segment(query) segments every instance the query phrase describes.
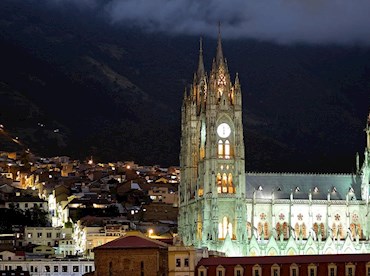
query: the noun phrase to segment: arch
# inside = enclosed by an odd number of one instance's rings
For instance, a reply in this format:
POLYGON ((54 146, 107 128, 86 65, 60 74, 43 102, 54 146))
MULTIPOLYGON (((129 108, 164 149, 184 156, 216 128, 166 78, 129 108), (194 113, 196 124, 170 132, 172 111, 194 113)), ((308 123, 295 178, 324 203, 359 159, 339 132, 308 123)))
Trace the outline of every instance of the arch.
POLYGON ((222 178, 220 173, 218 173, 216 177, 217 185, 217 192, 220 193, 222 192, 222 178))
POLYGON ((224 156, 224 145, 222 140, 219 140, 218 143, 218 156, 219 158, 223 158, 224 156))
POLYGON ((314 223, 313 228, 314 231, 316 236, 317 236, 319 231, 319 227, 317 223, 314 223))
POLYGON ((251 239, 252 235, 252 227, 250 222, 247 222, 246 227, 248 239, 251 239))
POLYGON ((268 239, 269 235, 269 225, 267 221, 264 223, 264 235, 265 239, 268 239))
POLYGON ((230 159, 231 154, 230 147, 230 141, 228 140, 226 140, 224 144, 224 158, 226 159, 230 159))
POLYGON ((285 223, 284 221, 283 226, 283 231, 284 239, 288 239, 289 237, 289 227, 286 221, 285 223))
POLYGON ((228 192, 230 193, 234 193, 233 180, 232 174, 230 172, 228 175, 228 192))
POLYGON ((257 229, 258 235, 258 236, 262 236, 261 235, 263 231, 263 226, 262 222, 259 222, 258 225, 257 229))
POLYGON ((305 223, 302 223, 301 230, 302 228, 302 235, 304 239, 307 237, 307 231, 305 223))
POLYGON ((269 256, 273 256, 278 255, 278 253, 276 249, 275 248, 271 248, 268 252, 267 256, 268 255, 269 256))
POLYGON ((332 235, 334 239, 337 238, 337 228, 336 223, 333 223, 332 226, 332 235))
POLYGON ((325 239, 326 237, 326 232, 324 223, 321 223, 320 226, 320 231, 322 239, 325 239))
POLYGON ((277 238, 280 237, 281 231, 281 226, 280 222, 277 222, 276 226, 276 230, 277 238))
POLYGON ((300 233, 300 227, 298 223, 296 223, 294 229, 296 237, 299 237, 300 233))
POLYGON ((287 255, 291 255, 289 256, 293 255, 297 255, 297 251, 292 247, 287 250, 287 255))
POLYGON ((223 173, 222 178, 222 193, 227 193, 228 191, 227 187, 228 179, 226 173, 223 173))
POLYGON ((338 234, 340 238, 340 239, 344 239, 344 234, 343 227, 342 223, 339 223, 338 228, 338 234))
POLYGON ((232 239, 233 237, 233 229, 232 224, 229 219, 228 217, 224 216, 222 220, 219 224, 218 228, 219 228, 218 238, 221 239, 225 239, 227 235, 228 234, 232 239))

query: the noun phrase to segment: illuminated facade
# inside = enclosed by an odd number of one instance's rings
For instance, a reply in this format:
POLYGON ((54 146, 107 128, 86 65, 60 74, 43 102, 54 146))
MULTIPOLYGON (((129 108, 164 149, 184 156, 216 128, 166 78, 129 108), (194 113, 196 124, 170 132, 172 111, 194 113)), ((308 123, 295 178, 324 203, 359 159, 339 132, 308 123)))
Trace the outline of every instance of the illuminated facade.
POLYGON ((203 61, 202 45, 200 45, 199 63, 190 91, 185 91, 182 109, 182 130, 180 159, 181 171, 181 182, 179 192, 179 233, 185 245, 192 245, 222 251, 231 256, 266 255, 320 254, 370 252, 369 190, 370 160, 370 114, 366 126, 367 147, 365 149, 364 163, 361 167, 357 156, 357 174, 296 174, 274 173, 245 173, 245 165, 242 114, 242 95, 238 75, 232 83, 226 61, 223 56, 221 38, 219 34, 216 56, 209 76, 205 71, 203 61))

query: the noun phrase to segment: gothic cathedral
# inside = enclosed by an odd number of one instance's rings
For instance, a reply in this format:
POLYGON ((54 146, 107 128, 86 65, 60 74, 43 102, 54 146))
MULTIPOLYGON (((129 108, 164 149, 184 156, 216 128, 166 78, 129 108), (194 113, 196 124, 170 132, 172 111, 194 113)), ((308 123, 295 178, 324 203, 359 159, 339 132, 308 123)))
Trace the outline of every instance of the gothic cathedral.
POLYGON ((238 74, 233 83, 223 53, 220 33, 219 33, 215 58, 209 76, 205 71, 203 60, 202 41, 200 42, 199 63, 189 92, 185 90, 182 108, 180 167, 181 165, 181 182, 179 190, 179 234, 184 244, 224 252, 230 256, 359 253, 370 253, 369 185, 370 171, 370 113, 366 126, 367 145, 365 152, 364 162, 361 167, 357 157, 357 174, 300 174, 278 173, 246 173, 242 115, 242 94, 238 74))
POLYGON ((244 145, 242 117, 242 94, 237 74, 234 83, 232 83, 226 60, 224 59, 220 35, 219 34, 216 57, 213 62, 211 73, 208 77, 204 68, 202 50, 202 45, 200 45, 199 61, 198 69, 194 76, 193 84, 189 95, 185 92, 182 110, 182 132, 180 161, 181 165, 180 212, 179 223, 181 236, 185 244, 192 244, 198 247, 206 246, 211 249, 220 249, 220 241, 227 239, 237 243, 243 243, 246 237, 246 232, 245 177, 244 145))

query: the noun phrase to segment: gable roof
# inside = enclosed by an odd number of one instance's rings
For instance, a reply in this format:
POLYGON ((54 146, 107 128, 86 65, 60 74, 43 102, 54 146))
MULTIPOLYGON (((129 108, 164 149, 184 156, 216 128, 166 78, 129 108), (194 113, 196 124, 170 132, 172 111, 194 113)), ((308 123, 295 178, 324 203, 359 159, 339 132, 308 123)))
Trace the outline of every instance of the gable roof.
POLYGON ((252 198, 254 193, 250 191, 256 191, 256 198, 271 198, 273 192, 275 199, 289 199, 292 192, 293 192, 293 199, 308 199, 310 191, 312 194, 312 199, 326 200, 329 192, 332 200, 345 200, 348 193, 352 187, 356 199, 361 199, 361 185, 359 181, 356 181, 356 176, 351 174, 313 174, 279 173, 246 173, 246 194, 247 198, 252 198))
POLYGON ((94 248, 94 252, 95 250, 104 249, 134 249, 157 248, 167 248, 168 246, 167 244, 156 240, 150 239, 140 232, 136 231, 130 231, 132 232, 127 232, 124 236, 116 239, 112 241, 98 247, 94 248))

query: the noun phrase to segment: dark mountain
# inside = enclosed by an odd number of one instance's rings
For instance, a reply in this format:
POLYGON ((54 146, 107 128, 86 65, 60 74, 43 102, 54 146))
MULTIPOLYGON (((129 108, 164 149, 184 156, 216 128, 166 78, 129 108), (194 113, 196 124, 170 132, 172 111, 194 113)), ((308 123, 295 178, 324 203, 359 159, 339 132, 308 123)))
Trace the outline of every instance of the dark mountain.
MULTIPOLYGON (((184 87, 192 81, 192 76, 197 64, 198 48, 198 38, 191 36, 176 36, 159 33, 145 33, 137 29, 108 23, 103 15, 65 5, 58 8, 39 5, 37 1, 1 0, 0 5, 0 124, 4 124, 7 130, 34 151, 42 155, 68 154, 80 159, 93 154, 96 160, 108 161, 132 159, 140 163, 169 165, 178 163, 180 128, 180 111, 184 87)), ((365 139, 362 131, 370 104, 370 48, 357 46, 348 47, 332 45, 317 46, 297 45, 281 45, 250 40, 224 40, 224 52, 233 78, 238 70, 243 90, 244 126, 246 144, 247 170, 272 171, 353 171, 355 152, 363 150, 365 139)), ((214 55, 216 43, 214 39, 204 38, 205 62, 208 69, 214 55)), ((2 143, 0 148, 5 149, 10 146, 2 143)))

